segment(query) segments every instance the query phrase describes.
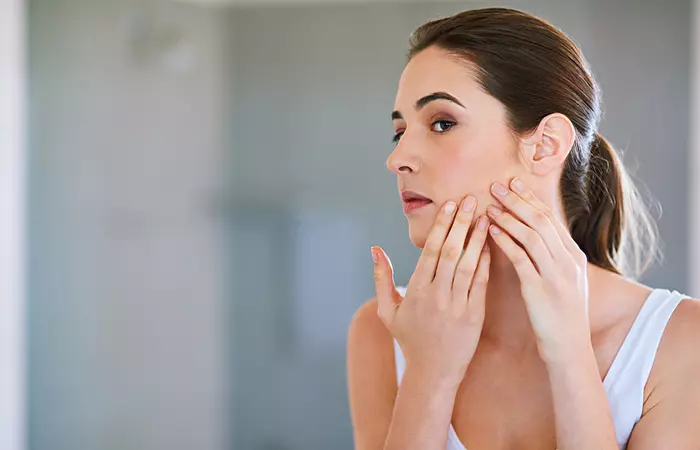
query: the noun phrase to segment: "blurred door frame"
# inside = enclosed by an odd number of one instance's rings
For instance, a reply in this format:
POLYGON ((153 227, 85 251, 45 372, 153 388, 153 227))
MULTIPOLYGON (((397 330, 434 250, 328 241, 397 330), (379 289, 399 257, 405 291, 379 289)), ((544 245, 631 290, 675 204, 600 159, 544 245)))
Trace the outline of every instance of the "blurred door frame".
POLYGON ((4 450, 22 450, 26 449, 25 436, 26 398, 25 379, 25 310, 24 275, 25 257, 24 228, 25 120, 25 0, 1 0, 0 5, 0 400, 0 448, 4 450))
POLYGON ((689 197, 689 215, 690 221, 688 229, 690 233, 689 272, 690 291, 688 294, 694 297, 700 297, 700 171, 700 125, 700 76, 700 0, 695 0, 692 5, 693 13, 691 31, 692 35, 691 50, 691 90, 692 96, 691 100, 690 135, 690 170, 688 178, 691 182, 689 197))

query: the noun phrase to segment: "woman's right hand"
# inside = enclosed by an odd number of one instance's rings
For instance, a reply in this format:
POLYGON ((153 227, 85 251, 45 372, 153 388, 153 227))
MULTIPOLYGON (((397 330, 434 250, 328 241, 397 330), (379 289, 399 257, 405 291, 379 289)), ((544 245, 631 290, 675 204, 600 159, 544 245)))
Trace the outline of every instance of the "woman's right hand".
POLYGON ((405 358, 407 369, 427 372, 432 376, 461 382, 477 347, 484 321, 486 288, 489 274, 490 252, 486 239, 489 222, 487 216, 481 216, 475 225, 465 250, 465 242, 476 208, 476 198, 469 210, 462 208, 467 202, 468 196, 456 211, 447 212, 446 206, 452 202, 447 202, 438 213, 414 272, 410 279, 403 297, 394 285, 392 265, 386 253, 378 247, 371 248, 375 260, 374 275, 379 317, 400 345, 405 358))

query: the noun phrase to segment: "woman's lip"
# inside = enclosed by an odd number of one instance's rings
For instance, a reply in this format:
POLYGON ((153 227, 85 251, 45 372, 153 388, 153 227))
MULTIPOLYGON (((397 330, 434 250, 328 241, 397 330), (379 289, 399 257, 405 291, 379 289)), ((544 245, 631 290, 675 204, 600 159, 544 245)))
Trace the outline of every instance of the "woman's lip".
POLYGON ((433 203, 432 201, 423 199, 411 199, 403 201, 403 208, 404 214, 408 214, 421 208, 428 205, 433 203))

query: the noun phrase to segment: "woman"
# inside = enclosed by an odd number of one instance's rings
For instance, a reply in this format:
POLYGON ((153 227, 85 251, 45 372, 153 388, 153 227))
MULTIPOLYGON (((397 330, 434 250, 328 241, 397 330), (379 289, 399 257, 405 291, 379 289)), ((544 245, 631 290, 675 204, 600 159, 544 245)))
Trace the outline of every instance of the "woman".
POLYGON ((597 131, 600 115, 600 92, 578 48, 561 32, 543 20, 515 10, 497 8, 470 11, 422 25, 411 37, 409 60, 400 78, 393 116, 396 146, 386 164, 397 175, 412 242, 423 251, 406 289, 394 287, 391 263, 383 250, 374 247, 376 297, 362 306, 354 316, 348 334, 348 381, 356 449, 568 449, 700 449, 700 303, 675 291, 650 288, 633 280, 653 259, 653 251, 642 259, 641 252, 653 248, 654 226, 614 150, 597 131))

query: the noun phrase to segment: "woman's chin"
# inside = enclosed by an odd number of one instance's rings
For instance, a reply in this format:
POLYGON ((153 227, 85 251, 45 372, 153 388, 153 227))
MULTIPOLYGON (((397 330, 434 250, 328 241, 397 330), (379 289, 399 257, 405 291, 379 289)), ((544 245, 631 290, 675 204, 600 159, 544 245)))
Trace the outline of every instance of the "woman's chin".
POLYGON ((413 222, 415 223, 409 223, 409 237, 413 245, 418 248, 422 249, 425 245, 430 231, 430 226, 427 227, 418 221, 413 222))

